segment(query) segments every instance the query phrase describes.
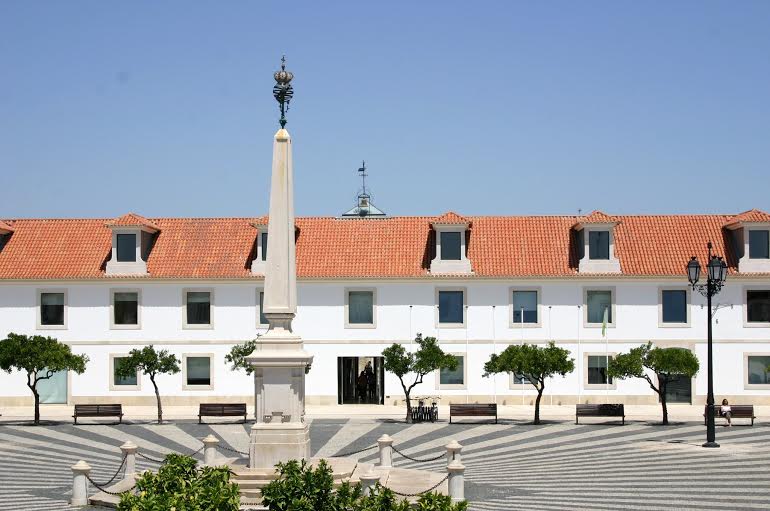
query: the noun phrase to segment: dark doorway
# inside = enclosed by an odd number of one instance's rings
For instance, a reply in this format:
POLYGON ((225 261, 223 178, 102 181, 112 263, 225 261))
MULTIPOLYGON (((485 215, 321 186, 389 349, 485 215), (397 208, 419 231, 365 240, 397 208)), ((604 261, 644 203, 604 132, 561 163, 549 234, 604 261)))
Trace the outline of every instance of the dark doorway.
POLYGON ((338 357, 338 404, 384 404, 384 357, 338 357))
POLYGON ((682 375, 677 376, 670 376, 666 391, 666 399, 667 403, 684 403, 691 404, 692 394, 692 378, 682 375))

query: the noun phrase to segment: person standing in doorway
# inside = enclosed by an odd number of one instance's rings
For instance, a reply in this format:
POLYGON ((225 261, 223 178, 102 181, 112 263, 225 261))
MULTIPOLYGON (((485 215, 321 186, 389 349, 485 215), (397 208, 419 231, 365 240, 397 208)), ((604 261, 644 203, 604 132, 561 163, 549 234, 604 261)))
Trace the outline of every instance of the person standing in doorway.
POLYGON ((360 403, 365 403, 367 399, 367 395, 368 381, 365 371, 361 371, 358 377, 356 382, 357 392, 357 401, 360 403))
POLYGON ((367 384, 367 395, 369 403, 375 403, 375 388, 376 386, 375 377, 371 361, 368 361, 365 367, 364 371, 366 376, 367 384))

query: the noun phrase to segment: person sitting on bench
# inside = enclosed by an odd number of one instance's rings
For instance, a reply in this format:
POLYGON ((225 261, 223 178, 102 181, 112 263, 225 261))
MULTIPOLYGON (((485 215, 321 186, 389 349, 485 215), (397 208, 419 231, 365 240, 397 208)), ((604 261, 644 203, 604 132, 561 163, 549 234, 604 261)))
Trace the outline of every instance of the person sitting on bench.
POLYGON ((732 411, 727 399, 723 399, 720 409, 720 415, 725 418, 727 422, 726 426, 731 426, 732 411))

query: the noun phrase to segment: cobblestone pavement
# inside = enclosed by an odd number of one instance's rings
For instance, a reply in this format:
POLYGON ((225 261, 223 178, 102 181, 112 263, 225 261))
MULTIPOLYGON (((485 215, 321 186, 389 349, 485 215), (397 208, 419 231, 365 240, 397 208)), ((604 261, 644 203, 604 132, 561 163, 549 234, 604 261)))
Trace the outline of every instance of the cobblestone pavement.
MULTIPOLYGON (((645 422, 632 422, 622 426, 611 423, 580 425, 559 421, 536 426, 515 422, 500 424, 403 424, 387 420, 349 419, 315 419, 311 424, 313 456, 331 456, 366 448, 385 432, 393 437, 397 448, 412 458, 425 459, 444 452, 443 446, 454 438, 464 445, 462 460, 466 467, 466 495, 473 510, 697 510, 770 510, 770 425, 738 426, 716 430, 721 449, 701 449, 705 431, 702 423, 689 422, 663 427, 645 422)), ((156 425, 146 422, 117 425, 77 425, 53 423, 38 427, 5 422, 0 427, 0 510, 67 510, 71 481, 70 465, 83 458, 93 467, 92 476, 97 482, 109 479, 120 464, 119 444, 130 439, 148 456, 156 458, 170 452, 190 453, 200 448, 199 439, 211 433, 220 438, 222 446, 241 451, 247 450, 249 424, 198 424, 193 421, 176 421, 172 424, 156 425)), ((444 471, 445 459, 420 464, 395 454, 395 466, 444 471)), ((375 461, 377 454, 375 449, 355 455, 363 461, 375 461)), ((138 468, 155 468, 158 464, 139 458, 138 468)))

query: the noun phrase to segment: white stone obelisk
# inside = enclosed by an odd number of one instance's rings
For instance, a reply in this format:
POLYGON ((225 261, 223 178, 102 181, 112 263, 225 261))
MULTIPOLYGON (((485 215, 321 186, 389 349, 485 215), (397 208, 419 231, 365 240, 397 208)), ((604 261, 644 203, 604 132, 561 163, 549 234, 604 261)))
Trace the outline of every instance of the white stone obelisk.
POLYGON ((295 227, 293 200, 293 172, 290 134, 282 128, 275 134, 274 141, 268 228, 268 251, 265 274, 264 314, 269 324, 268 332, 260 338, 256 349, 246 360, 254 367, 256 423, 251 428, 249 468, 272 468, 276 463, 296 459, 310 459, 309 428, 305 420, 305 372, 312 362, 313 356, 304 351, 301 338, 292 332, 292 321, 296 313, 296 282, 295 227))

